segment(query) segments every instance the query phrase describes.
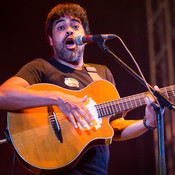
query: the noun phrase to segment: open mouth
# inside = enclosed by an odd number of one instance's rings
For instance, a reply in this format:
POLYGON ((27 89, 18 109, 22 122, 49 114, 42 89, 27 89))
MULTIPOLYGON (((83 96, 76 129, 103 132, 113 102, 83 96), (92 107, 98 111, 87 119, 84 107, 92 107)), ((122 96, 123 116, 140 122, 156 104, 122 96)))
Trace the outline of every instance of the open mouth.
POLYGON ((68 49, 75 49, 76 46, 74 38, 67 38, 65 42, 67 50, 68 49))

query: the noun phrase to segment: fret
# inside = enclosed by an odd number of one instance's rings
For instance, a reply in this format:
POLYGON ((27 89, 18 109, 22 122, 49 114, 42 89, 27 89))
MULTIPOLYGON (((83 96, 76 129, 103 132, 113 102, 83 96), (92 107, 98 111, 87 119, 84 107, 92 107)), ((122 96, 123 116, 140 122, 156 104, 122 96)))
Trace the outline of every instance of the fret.
POLYGON ((137 99, 136 97, 136 102, 137 106, 138 106, 142 105, 140 103, 140 94, 136 95, 137 99))
POLYGON ((111 113, 110 110, 108 103, 105 103, 104 105, 108 115, 109 114, 111 113))
POLYGON ((115 112, 117 112, 116 108, 114 107, 115 105, 114 101, 109 102, 111 103, 111 107, 114 115, 115 112))
POLYGON ((112 108, 112 105, 111 104, 113 103, 109 102, 108 101, 108 106, 110 113, 111 114, 115 113, 114 112, 112 108))
POLYGON ((140 106, 140 99, 138 98, 136 99, 137 105, 138 106, 140 106))
POLYGON ((123 110, 126 110, 127 109, 127 105, 124 97, 122 100, 123 110))
POLYGON ((141 106, 144 104, 146 104, 142 102, 142 99, 146 97, 145 96, 142 92, 142 94, 138 94, 138 105, 141 106))
POLYGON ((108 113, 107 109, 105 105, 107 103, 103 103, 103 108, 105 112, 105 115, 109 114, 108 113))
POLYGON ((110 101, 108 102, 107 102, 110 113, 111 114, 114 112, 112 108, 112 102, 110 101))
POLYGON ((125 101, 127 109, 129 109, 128 102, 126 98, 125 97, 125 101))
POLYGON ((167 88, 167 92, 169 96, 170 100, 174 100, 174 94, 175 96, 173 86, 171 86, 167 88))
POLYGON ((115 112, 119 112, 120 111, 120 107, 117 103, 117 100, 113 101, 113 102, 115 110, 115 112))
POLYGON ((129 105, 129 109, 132 109, 133 107, 131 100, 131 97, 128 97, 128 102, 129 100, 128 105, 129 105), (130 102, 130 106, 129 104, 130 102))
POLYGON ((118 106, 117 106, 115 101, 112 101, 114 112, 115 113, 119 112, 119 110, 118 106))
POLYGON ((131 99, 134 99, 132 100, 135 104, 134 108, 135 107, 137 107, 136 101, 135 100, 133 96, 131 96, 131 99))
POLYGON ((168 98, 171 98, 175 96, 174 90, 174 86, 171 86, 161 89, 161 93, 168 98))
POLYGON ((116 113, 118 108, 117 107, 115 103, 115 101, 110 101, 111 109, 113 114, 116 113))
POLYGON ((146 104, 145 97, 146 99, 146 94, 142 94, 142 98, 140 98, 140 100, 142 104, 142 105, 146 104))
POLYGON ((104 116, 103 108, 100 107, 99 110, 100 108, 101 116, 104 116))
POLYGON ((99 117, 102 117, 103 116, 101 110, 102 109, 98 107, 100 106, 96 105, 96 107, 99 117))
POLYGON ((143 96, 143 94, 140 94, 142 95, 138 95, 140 96, 139 101, 140 107, 142 105, 142 101, 141 100, 143 96))
POLYGON ((104 113, 105 117, 107 114, 107 112, 104 104, 103 102, 102 106, 104 113))
POLYGON ((170 85, 171 90, 172 88, 173 96, 175 96, 174 90, 172 85, 171 87, 170 85))
POLYGON ((169 96, 166 88, 163 89, 163 90, 165 94, 166 97, 169 98, 169 96))
POLYGON ((116 104, 118 108, 118 112, 121 111, 122 111, 120 107, 119 102, 120 101, 116 100, 117 104, 116 104))
POLYGON ((100 106, 101 112, 103 116, 105 116, 105 112, 101 104, 100 106))
POLYGON ((123 98, 119 99, 119 105, 122 112, 124 108, 123 103, 123 99, 121 99, 123 98))
POLYGON ((124 111, 123 99, 119 99, 120 103, 119 104, 122 112, 123 111, 124 111))
POLYGON ((138 102, 139 100, 138 99, 138 95, 135 95, 135 102, 136 106, 139 106, 138 102))
POLYGON ((145 100, 146 96, 143 92, 140 99, 141 104, 144 105, 145 104, 145 100))
POLYGON ((103 117, 104 115, 105 117, 105 112, 102 104, 100 104, 100 106, 99 106, 103 117))

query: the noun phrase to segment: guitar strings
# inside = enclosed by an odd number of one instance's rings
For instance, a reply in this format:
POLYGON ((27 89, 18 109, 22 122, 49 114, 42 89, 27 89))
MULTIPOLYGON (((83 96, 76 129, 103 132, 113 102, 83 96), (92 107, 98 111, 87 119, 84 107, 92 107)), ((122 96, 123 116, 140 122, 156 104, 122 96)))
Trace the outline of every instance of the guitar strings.
MULTIPOLYGON (((166 92, 162 92, 162 94, 168 98, 173 99, 175 98, 174 88, 171 86, 169 87, 168 87, 164 90, 166 90, 166 92)), ((140 102, 143 102, 141 103, 145 102, 145 97, 142 93, 141 95, 143 96, 142 98, 130 100, 131 103, 134 102, 137 104, 135 105, 140 105, 140 102)), ((64 122, 65 120, 65 115, 61 115, 57 114, 55 115, 58 116, 61 121, 64 122)), ((69 120, 67 117, 66 121, 66 125, 65 126, 62 122, 62 127, 63 127, 67 126, 72 125, 69 121, 68 123, 67 120, 69 120)), ((130 105, 128 104, 127 104, 128 100, 127 102, 125 98, 124 98, 120 100, 125 102, 122 102, 124 103, 122 104, 127 103, 125 105, 130 105)), ((99 109, 99 106, 104 104, 102 102, 102 104, 99 104, 95 106, 99 109)), ((104 103, 105 104, 110 103, 111 105, 111 102, 108 102, 104 103)), ((127 106, 128 108, 132 108, 132 106, 127 106)), ((132 97, 128 97, 128 99, 130 98, 132 97)), ((118 99, 119 102, 120 99, 118 99)), ((105 107, 109 107, 107 106, 105 106, 105 107)), ((110 112, 112 111, 110 110, 109 110, 110 112)), ((138 97, 140 96, 139 94, 138 97)), ((103 107, 104 109, 104 105, 103 107)))

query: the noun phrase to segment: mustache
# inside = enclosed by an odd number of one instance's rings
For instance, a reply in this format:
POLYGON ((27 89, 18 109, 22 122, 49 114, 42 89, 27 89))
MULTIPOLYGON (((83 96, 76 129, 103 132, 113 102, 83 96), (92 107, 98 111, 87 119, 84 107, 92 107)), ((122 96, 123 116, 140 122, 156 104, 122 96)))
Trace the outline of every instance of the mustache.
POLYGON ((74 34, 66 34, 66 35, 63 40, 64 44, 65 42, 69 36, 73 36, 73 38, 76 38, 72 35, 74 34))

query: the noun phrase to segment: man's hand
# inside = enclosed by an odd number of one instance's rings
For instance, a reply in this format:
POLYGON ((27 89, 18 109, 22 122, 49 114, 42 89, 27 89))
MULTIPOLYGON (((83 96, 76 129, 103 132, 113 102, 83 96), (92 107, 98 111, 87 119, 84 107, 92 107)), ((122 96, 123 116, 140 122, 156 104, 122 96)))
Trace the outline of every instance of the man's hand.
POLYGON ((75 128, 77 128, 78 127, 77 122, 81 124, 83 128, 86 128, 86 124, 85 126, 83 119, 91 126, 92 126, 92 122, 90 121, 94 120, 93 117, 89 111, 83 104, 87 99, 87 96, 85 96, 82 98, 78 98, 71 95, 64 94, 63 97, 64 98, 59 98, 58 106, 61 111, 67 116, 75 128))
POLYGON ((147 103, 145 111, 145 118, 149 126, 153 128, 156 127, 157 127, 157 118, 156 113, 153 106, 151 105, 154 101, 149 97, 147 97, 146 100, 147 103))
MULTIPOLYGON (((147 96, 146 101, 147 105, 146 106, 145 113, 145 117, 147 122, 150 127, 153 127, 151 128, 157 127, 157 116, 153 106, 151 104, 155 102, 151 97, 147 96)), ((159 88, 156 86, 154 86, 155 90, 159 91, 159 88)))

